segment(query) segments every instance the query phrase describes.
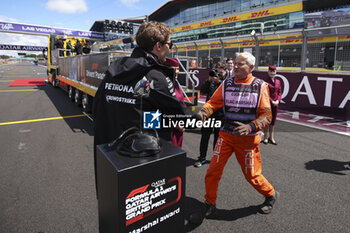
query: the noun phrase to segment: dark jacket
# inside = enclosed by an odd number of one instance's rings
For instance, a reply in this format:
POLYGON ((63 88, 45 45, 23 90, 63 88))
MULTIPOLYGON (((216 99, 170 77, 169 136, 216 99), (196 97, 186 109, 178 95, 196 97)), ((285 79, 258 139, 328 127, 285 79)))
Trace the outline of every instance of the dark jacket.
POLYGON ((81 55, 82 53, 82 48, 83 50, 82 45, 79 40, 78 40, 75 45, 75 51, 77 55, 81 55))
POLYGON ((55 47, 59 49, 63 49, 64 45, 64 43, 62 39, 58 39, 55 43, 55 47))
MULTIPOLYGON (((139 48, 135 48, 131 56, 119 59, 111 64, 108 69, 105 77, 98 89, 95 96, 93 105, 94 127, 95 132, 94 143, 96 145, 108 143, 114 140, 124 131, 133 126, 140 127, 140 119, 142 122, 142 111, 140 111, 140 99, 134 96, 133 89, 137 82, 145 76, 150 83, 151 89, 149 96, 142 99, 143 103, 142 105, 143 111, 155 111, 158 109, 163 114, 182 114, 198 116, 189 110, 176 98, 173 84, 174 70, 161 64, 156 56, 139 48)), ((171 129, 159 129, 158 133, 160 137, 166 140, 171 140, 171 129)))
MULTIPOLYGON (((213 81, 209 80, 206 80, 202 85, 200 89, 200 92, 207 95, 206 98, 206 102, 210 99, 216 90, 222 83, 222 82, 225 78, 221 77, 220 76, 220 80, 221 82, 217 83, 213 81)), ((209 117, 214 118, 219 120, 223 119, 224 115, 223 111, 224 110, 220 109, 214 113, 209 117)))
POLYGON ((68 50, 72 50, 73 48, 70 41, 69 40, 66 44, 66 49, 68 50))
POLYGON ((206 80, 202 85, 200 89, 200 91, 202 94, 206 94, 207 95, 206 98, 206 103, 209 100, 216 90, 221 84, 223 82, 217 83, 215 82, 210 80, 206 80))
MULTIPOLYGON (((130 57, 121 58, 112 63, 106 72, 106 76, 102 81, 96 93, 93 104, 94 132, 94 152, 96 193, 98 199, 97 186, 96 159, 96 146, 102 144, 111 142, 117 138, 124 131, 132 127, 140 127, 140 120, 142 120, 142 112, 140 109, 140 99, 134 96, 133 90, 137 82, 144 77, 148 79, 151 89, 148 97, 142 97, 142 111, 155 111, 159 109, 162 114, 190 114, 200 118, 198 115, 193 113, 184 106, 183 103, 176 98, 173 85, 174 69, 168 67, 161 64, 156 56, 146 52, 139 48, 135 48, 130 57)), ((160 137, 171 142, 171 129, 157 130, 160 137)))

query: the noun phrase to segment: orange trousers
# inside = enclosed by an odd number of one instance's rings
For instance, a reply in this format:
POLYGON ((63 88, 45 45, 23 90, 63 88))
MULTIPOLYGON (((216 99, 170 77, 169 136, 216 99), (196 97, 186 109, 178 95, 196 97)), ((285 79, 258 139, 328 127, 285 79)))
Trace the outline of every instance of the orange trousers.
POLYGON ((208 169, 205 178, 206 193, 204 197, 209 204, 216 204, 218 186, 225 166, 229 158, 232 154, 234 152, 239 163, 242 171, 246 179, 258 192, 264 196, 272 196, 274 193, 274 188, 261 173, 262 167, 259 145, 261 139, 260 134, 252 136, 238 137, 232 134, 221 131, 214 150, 214 154, 212 158, 208 169))

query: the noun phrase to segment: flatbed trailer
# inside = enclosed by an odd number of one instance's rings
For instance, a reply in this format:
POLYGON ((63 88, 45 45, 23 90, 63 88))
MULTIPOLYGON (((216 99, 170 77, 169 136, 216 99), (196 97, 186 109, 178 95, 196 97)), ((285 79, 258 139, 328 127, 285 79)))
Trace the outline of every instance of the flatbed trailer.
MULTIPOLYGON (((56 38, 50 36, 47 54, 48 60, 48 68, 47 72, 49 81, 53 87, 59 87, 67 92, 70 100, 83 108, 85 112, 91 112, 93 99, 100 84, 104 77, 109 65, 114 61, 119 58, 131 55, 131 50, 100 52, 89 53, 89 54, 76 55, 67 49, 55 48, 55 42, 56 38)), ((183 78, 180 85, 185 97, 185 103, 189 106, 196 106, 198 102, 199 94, 193 87, 189 89, 189 83, 193 84, 190 75, 184 66, 181 63, 183 78)))
POLYGON ((78 106, 82 106, 85 112, 91 112, 92 102, 98 87, 105 75, 107 69, 111 62, 120 57, 130 56, 131 51, 103 52, 76 55, 67 49, 55 48, 55 38, 51 37, 49 40, 49 44, 47 53, 48 61, 48 68, 47 72, 48 76, 48 80, 52 85, 54 87, 59 87, 67 92, 69 99, 75 102, 78 106), (68 51, 70 56, 68 56, 68 51))

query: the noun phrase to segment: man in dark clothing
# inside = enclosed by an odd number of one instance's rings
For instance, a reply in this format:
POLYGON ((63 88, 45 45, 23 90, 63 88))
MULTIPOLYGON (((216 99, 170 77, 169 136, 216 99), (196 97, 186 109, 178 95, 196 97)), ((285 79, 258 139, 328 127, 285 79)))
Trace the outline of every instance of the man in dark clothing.
POLYGON ((71 42, 72 41, 68 40, 65 45, 66 56, 70 56, 73 49, 72 44, 71 46, 71 42))
MULTIPOLYGON (((198 115, 189 110, 176 98, 173 84, 174 80, 174 70, 171 68, 162 64, 166 57, 172 46, 170 39, 171 32, 167 24, 151 21, 140 26, 136 36, 136 40, 138 47, 134 49, 130 57, 121 58, 111 64, 106 72, 106 76, 100 85, 96 93, 93 104, 94 126, 95 135, 94 140, 94 145, 108 143, 114 140, 124 131, 132 127, 139 127, 142 119, 142 111, 157 111, 168 114, 181 114, 194 116, 198 119, 200 119, 198 115), (144 76, 149 82, 150 90, 150 94, 142 99, 142 110, 140 108, 140 100, 134 96, 134 87, 144 76)), ((167 129, 159 129, 158 133, 160 137, 171 142, 171 128, 167 129)))
POLYGON ((59 56, 63 56, 62 57, 64 56, 64 52, 63 47, 64 49, 64 43, 63 38, 58 38, 57 36, 57 39, 55 43, 55 48, 58 49, 59 49, 59 56))
POLYGON ((81 55, 83 50, 82 45, 79 39, 78 39, 75 45, 75 49, 76 55, 81 55))
MULTIPOLYGON (((134 49, 130 57, 124 57, 111 64, 107 71, 104 79, 101 83, 94 99, 93 110, 95 126, 95 145, 111 142, 124 131, 129 128, 134 126, 139 127, 141 117, 140 112, 139 100, 134 97, 133 89, 137 82, 145 76, 149 82, 151 88, 149 96, 143 98, 143 102, 142 111, 155 111, 159 109, 161 113, 195 115, 189 110, 176 98, 173 85, 174 80, 174 70, 162 64, 172 45, 170 41, 170 29, 164 24, 156 22, 150 22, 142 25, 139 30, 136 36, 138 47, 134 49)), ((159 136, 167 140, 171 141, 171 130, 160 129, 159 136)))
MULTIPOLYGON (((205 81, 202 85, 200 89, 201 93, 206 94, 206 102, 209 100, 216 90, 221 84, 224 79, 226 79, 227 74, 226 69, 226 65, 222 62, 218 62, 217 67, 218 71, 212 69, 209 73, 209 79, 205 81)), ((214 132, 213 150, 214 149, 219 135, 220 128, 206 128, 202 127, 201 130, 200 151, 200 155, 194 165, 194 167, 200 167, 206 162, 206 158, 210 135, 214 132)), ((222 120, 224 116, 223 110, 222 109, 215 112, 210 118, 213 118, 217 120, 222 120)))
POLYGON ((58 40, 57 38, 57 41, 55 43, 55 47, 59 49, 63 49, 64 42, 63 41, 60 37, 58 40))
POLYGON ((82 50, 84 54, 89 54, 91 51, 91 47, 90 49, 91 44, 92 43, 88 40, 87 39, 84 45, 82 50))

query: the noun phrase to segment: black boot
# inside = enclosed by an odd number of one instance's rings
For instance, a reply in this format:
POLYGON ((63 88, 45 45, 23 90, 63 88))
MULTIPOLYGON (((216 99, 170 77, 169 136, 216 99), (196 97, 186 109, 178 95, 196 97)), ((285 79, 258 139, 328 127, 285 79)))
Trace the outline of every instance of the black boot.
POLYGON ((204 218, 211 219, 215 219, 217 215, 217 212, 216 205, 214 205, 210 204, 205 201, 204 204, 204 208, 200 211, 194 213, 190 215, 189 220, 192 224, 194 224, 198 225, 202 223, 204 218))
POLYGON ((261 213, 266 214, 272 213, 271 212, 273 208, 273 206, 278 198, 279 198, 279 192, 275 191, 274 195, 269 197, 265 197, 265 201, 264 202, 261 206, 260 211, 261 209, 261 213))
POLYGON ((206 211, 205 212, 205 218, 210 219, 215 219, 217 215, 217 212, 216 205, 210 204, 209 203, 205 201, 204 205, 205 204, 206 211))

